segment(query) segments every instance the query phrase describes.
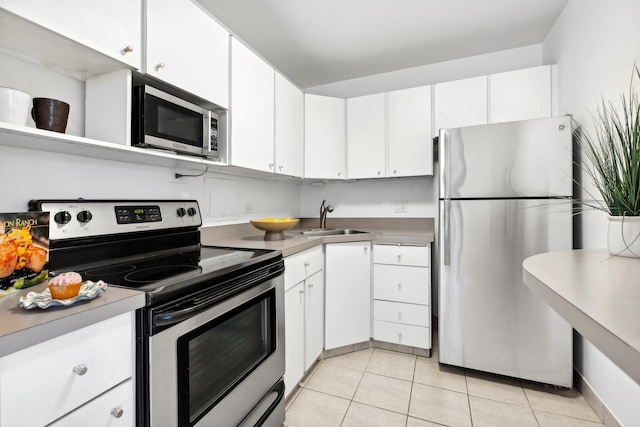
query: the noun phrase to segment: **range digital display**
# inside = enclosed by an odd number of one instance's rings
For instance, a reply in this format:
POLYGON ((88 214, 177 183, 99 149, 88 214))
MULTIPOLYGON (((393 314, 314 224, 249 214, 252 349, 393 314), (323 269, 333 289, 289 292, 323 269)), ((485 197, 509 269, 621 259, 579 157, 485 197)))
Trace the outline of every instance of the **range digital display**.
POLYGON ((162 221, 162 217, 160 207, 156 205, 152 206, 116 206, 115 209, 117 223, 122 224, 141 223, 162 221))

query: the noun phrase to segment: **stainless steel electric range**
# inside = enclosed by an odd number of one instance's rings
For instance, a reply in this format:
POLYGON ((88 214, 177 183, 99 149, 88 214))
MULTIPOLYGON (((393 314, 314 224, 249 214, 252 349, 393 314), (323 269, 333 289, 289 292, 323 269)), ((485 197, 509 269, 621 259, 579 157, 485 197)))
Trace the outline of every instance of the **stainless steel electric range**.
POLYGON ((137 343, 136 384, 137 426, 281 426, 284 421, 284 289, 283 279, 284 263, 279 251, 225 248, 201 245, 199 229, 202 223, 198 202, 190 200, 31 200, 30 210, 50 211, 51 215, 49 264, 52 275, 66 271, 78 271, 86 280, 103 280, 110 285, 145 291, 147 305, 136 313, 137 343))

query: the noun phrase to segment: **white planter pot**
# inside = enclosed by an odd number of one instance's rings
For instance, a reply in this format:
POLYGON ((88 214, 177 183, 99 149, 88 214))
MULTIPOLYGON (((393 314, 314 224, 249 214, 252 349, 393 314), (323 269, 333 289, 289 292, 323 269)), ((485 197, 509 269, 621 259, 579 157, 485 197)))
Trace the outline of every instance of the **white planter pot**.
POLYGON ((608 250, 610 254, 619 256, 630 257, 640 257, 640 217, 616 216, 609 216, 608 241, 608 250))
POLYGON ((25 126, 26 126, 31 106, 31 96, 24 92, 14 89, 4 87, 0 87, 0 121, 25 126))

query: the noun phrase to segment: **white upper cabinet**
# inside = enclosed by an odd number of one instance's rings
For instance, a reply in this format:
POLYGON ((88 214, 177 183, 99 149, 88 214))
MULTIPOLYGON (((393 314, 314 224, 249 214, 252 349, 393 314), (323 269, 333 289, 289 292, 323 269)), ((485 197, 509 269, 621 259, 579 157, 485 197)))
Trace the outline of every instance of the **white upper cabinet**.
POLYGON ((386 112, 385 93, 347 99, 347 167, 349 179, 380 177, 385 177, 386 155, 386 112))
POLYGON ((236 39, 232 37, 231 48, 231 78, 230 137, 231 152, 230 161, 232 165, 268 172, 275 172, 274 155, 274 134, 275 106, 274 69, 246 46, 236 39))
POLYGON ((439 134, 439 129, 486 124, 488 123, 488 93, 487 76, 478 77, 436 84, 434 90, 435 125, 433 131, 435 136, 439 134))
MULTIPOLYGON (((229 73, 228 69, 229 47, 229 33, 205 12, 190 0, 146 0, 146 58, 144 66, 144 72, 163 81, 218 105, 228 109, 229 99, 229 73)), ((123 7, 117 11, 122 14, 126 13, 127 9, 123 7)), ((105 7, 114 8, 111 2, 105 2, 105 7)), ((128 2, 122 0, 123 5, 128 2)))
POLYGON ((302 91, 276 71, 275 76, 275 173, 303 177, 304 119, 304 97, 302 91))
MULTIPOLYGON (((81 0, 52 1, 48 0, 0 0, 0 7, 97 51, 137 69, 141 69, 142 55, 142 0, 114 0, 106 2, 96 2, 81 0)), ((28 33, 21 36, 28 38, 28 33)), ((21 47, 15 46, 16 50, 21 47)))
POLYGON ((305 164, 304 177, 319 179, 346 179, 346 130, 345 99, 309 94, 305 94, 305 164))
POLYGON ((388 93, 388 165, 387 176, 391 177, 410 176, 433 175, 433 154, 431 96, 431 86, 423 86, 388 93))
POLYGON ((489 75, 489 122, 493 123, 550 117, 552 113, 551 72, 551 65, 489 75))

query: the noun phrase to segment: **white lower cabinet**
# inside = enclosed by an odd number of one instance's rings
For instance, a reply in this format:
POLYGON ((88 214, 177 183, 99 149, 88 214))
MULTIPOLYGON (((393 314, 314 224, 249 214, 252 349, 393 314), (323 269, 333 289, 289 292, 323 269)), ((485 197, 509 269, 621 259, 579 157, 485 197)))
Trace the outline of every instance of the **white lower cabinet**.
POLYGON ((296 385, 321 354, 324 346, 324 261, 322 247, 319 246, 285 258, 285 396, 289 395, 296 385))
POLYGON ((325 349, 331 349, 371 340, 371 334, 371 260, 370 241, 364 242, 334 243, 325 245, 326 278, 325 311, 325 349))
POLYGON ((76 427, 81 426, 104 427, 116 427, 135 426, 134 395, 134 387, 133 380, 130 379, 117 386, 77 409, 50 425, 50 427, 76 427))
POLYGON ((374 244, 373 250, 373 336, 375 340, 425 349, 431 349, 431 308, 430 249, 427 243, 417 245, 413 244, 393 243, 395 244, 374 244))
POLYGON ((43 426, 59 419, 60 425, 119 425, 134 425, 133 375, 134 343, 133 313, 126 313, 57 337, 0 358, 0 426, 43 426), (76 418, 85 420, 86 406, 93 415, 89 423, 75 423, 76 418), (63 422, 65 416, 71 416, 72 423, 63 422), (100 411, 108 405, 106 415, 100 411), (115 415, 110 413, 116 407, 115 415), (79 411, 81 415, 72 415, 79 411))

